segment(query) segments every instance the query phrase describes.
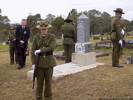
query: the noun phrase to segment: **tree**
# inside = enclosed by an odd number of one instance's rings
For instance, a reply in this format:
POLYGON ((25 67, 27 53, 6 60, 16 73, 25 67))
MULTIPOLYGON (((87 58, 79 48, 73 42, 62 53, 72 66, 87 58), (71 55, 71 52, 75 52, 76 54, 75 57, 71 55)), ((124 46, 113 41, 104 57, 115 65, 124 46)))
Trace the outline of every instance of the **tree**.
POLYGON ((82 12, 90 18, 90 33, 95 34, 100 34, 108 32, 110 32, 111 28, 111 23, 110 25, 111 21, 111 17, 110 14, 106 13, 108 12, 103 12, 103 13, 97 10, 94 9, 92 10, 82 12))
POLYGON ((87 13, 87 11, 85 12, 90 19, 90 33, 95 34, 99 33, 99 29, 97 28, 100 28, 99 25, 100 27, 99 23, 100 25, 102 21, 100 21, 101 17, 100 19, 101 15, 101 12, 97 10, 93 9, 91 11, 90 9, 87 13))
POLYGON ((1 16, 2 11, 0 8, 0 14, 1 16))
POLYGON ((72 19, 75 25, 76 25, 77 21, 77 18, 78 14, 76 9, 73 9, 70 11, 68 17, 69 15, 72 19))
POLYGON ((103 22, 102 26, 103 28, 102 29, 104 33, 107 33, 111 31, 111 15, 106 12, 103 12, 101 18, 102 16, 102 22, 103 22))
POLYGON ((31 31, 31 35, 30 40, 32 41, 34 35, 38 33, 39 31, 39 29, 35 26, 37 26, 37 22, 42 20, 41 17, 41 15, 39 14, 35 14, 37 15, 29 15, 27 18, 27 22, 29 27, 31 31))
POLYGON ((125 19, 124 18, 124 23, 126 27, 126 31, 128 32, 133 31, 133 21, 129 21, 125 19))
POLYGON ((10 25, 9 24, 10 21, 8 17, 7 16, 3 16, 2 14, 2 10, 0 8, 0 41, 5 41, 8 34, 10 25))
POLYGON ((64 23, 64 19, 60 16, 58 17, 56 17, 51 23, 52 27, 51 32, 53 32, 56 36, 57 38, 61 38, 62 34, 61 29, 61 27, 64 23))
POLYGON ((47 14, 49 15, 46 15, 46 17, 45 21, 49 23, 50 25, 53 20, 54 20, 55 16, 51 14, 47 14))

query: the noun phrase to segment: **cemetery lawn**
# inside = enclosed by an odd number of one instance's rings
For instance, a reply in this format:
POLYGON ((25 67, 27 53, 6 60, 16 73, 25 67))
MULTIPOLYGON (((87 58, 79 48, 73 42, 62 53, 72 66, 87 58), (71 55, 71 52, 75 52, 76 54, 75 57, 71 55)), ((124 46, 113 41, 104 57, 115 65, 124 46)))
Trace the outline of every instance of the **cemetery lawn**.
MULTIPOLYGON (((133 97, 133 65, 126 65, 125 63, 127 56, 125 56, 126 54, 130 55, 133 54, 133 51, 130 51, 126 49, 124 53, 124 55, 121 60, 121 64, 124 65, 124 68, 112 68, 111 65, 111 56, 101 57, 97 59, 97 62, 101 62, 106 64, 103 66, 99 66, 93 69, 88 70, 72 75, 67 76, 63 78, 56 80, 53 81, 53 100, 98 100, 98 98, 129 98, 133 97)), ((27 64, 26 68, 19 70, 16 69, 15 65, 9 65, 9 56, 7 51, 1 51, 0 54, 0 100, 35 100, 34 96, 35 94, 35 88, 33 91, 32 86, 32 81, 29 81, 26 76, 28 70, 30 70, 31 63, 30 62, 30 57, 28 57, 27 64)), ((65 63, 62 61, 58 61, 58 64, 63 63, 65 63)), ((107 50, 108 51, 112 52, 110 51, 112 50, 107 50)))

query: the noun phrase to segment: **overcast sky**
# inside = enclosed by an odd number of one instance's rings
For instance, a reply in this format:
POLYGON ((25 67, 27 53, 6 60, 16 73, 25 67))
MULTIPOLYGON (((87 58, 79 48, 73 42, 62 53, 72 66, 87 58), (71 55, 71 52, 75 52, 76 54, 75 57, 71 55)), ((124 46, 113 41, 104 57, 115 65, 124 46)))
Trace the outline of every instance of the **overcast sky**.
POLYGON ((29 14, 30 13, 34 15, 34 14, 39 13, 42 15, 42 18, 45 18, 46 15, 50 13, 56 15, 56 16, 60 15, 67 16, 69 11, 74 8, 75 9, 77 9, 77 11, 82 11, 87 10, 96 9, 100 11, 105 11, 111 14, 112 15, 114 15, 113 10, 119 7, 123 9, 125 13, 125 15, 123 17, 130 20, 133 18, 133 0, 0 0, 0 7, 2 10, 2 15, 7 15, 13 24, 15 22, 19 22, 22 20, 20 19, 26 18, 29 14))

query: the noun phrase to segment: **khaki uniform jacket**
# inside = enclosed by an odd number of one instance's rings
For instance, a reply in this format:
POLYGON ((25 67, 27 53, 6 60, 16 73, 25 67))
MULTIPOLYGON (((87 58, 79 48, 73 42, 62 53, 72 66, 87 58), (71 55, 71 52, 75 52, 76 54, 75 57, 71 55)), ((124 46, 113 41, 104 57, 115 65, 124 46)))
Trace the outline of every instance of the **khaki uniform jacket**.
MULTIPOLYGON (((49 34, 45 37, 43 37, 39 35, 37 35, 34 37, 32 46, 31 50, 31 54, 32 64, 35 64, 35 59, 36 61, 34 53, 36 51, 34 50, 39 50, 40 48, 42 54, 43 53, 51 52, 52 51, 53 52, 56 47, 56 40, 54 35, 50 34, 49 34)), ((49 55, 51 56, 40 56, 39 59, 39 66, 37 67, 43 68, 47 68, 54 67, 56 65, 56 61, 53 55, 49 55)))
POLYGON ((63 36, 64 36, 63 44, 74 44, 76 41, 76 34, 74 26, 72 23, 65 23, 62 27, 63 36))
POLYGON ((111 32, 112 30, 111 35, 111 39, 113 40, 117 40, 118 41, 124 38, 125 37, 121 34, 121 30, 126 28, 125 27, 123 20, 122 22, 122 19, 119 19, 115 17, 116 18, 113 18, 111 25, 111 32))
POLYGON ((9 46, 14 47, 15 45, 15 39, 14 41, 15 37, 15 33, 11 32, 10 32, 8 37, 9 45, 9 46))

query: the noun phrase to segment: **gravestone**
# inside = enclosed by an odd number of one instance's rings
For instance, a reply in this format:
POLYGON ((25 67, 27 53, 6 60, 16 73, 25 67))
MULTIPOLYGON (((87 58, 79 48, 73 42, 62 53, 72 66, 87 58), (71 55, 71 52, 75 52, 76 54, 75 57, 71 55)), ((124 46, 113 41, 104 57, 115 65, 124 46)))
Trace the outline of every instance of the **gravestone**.
POLYGON ((72 63, 79 64, 77 65, 84 66, 94 64, 96 63, 96 53, 94 52, 92 52, 92 45, 90 41, 89 43, 90 31, 90 20, 86 15, 82 14, 77 20, 77 43, 75 45, 75 53, 73 53, 72 58, 72 63))
POLYGON ((86 53, 90 51, 91 51, 91 43, 89 42, 90 30, 90 19, 85 15, 83 14, 80 16, 79 17, 77 20, 77 43, 75 45, 75 52, 78 53, 82 52, 86 53))
POLYGON ((83 14, 80 16, 79 17, 77 20, 77 42, 80 43, 88 42, 88 38, 89 40, 88 36, 89 37, 90 30, 89 26, 90 28, 90 25, 89 18, 83 14))

